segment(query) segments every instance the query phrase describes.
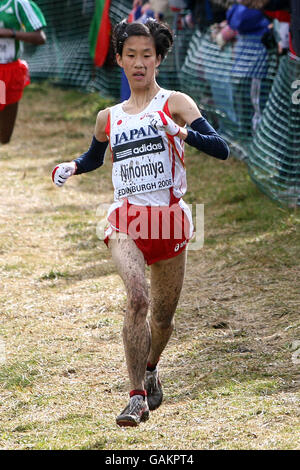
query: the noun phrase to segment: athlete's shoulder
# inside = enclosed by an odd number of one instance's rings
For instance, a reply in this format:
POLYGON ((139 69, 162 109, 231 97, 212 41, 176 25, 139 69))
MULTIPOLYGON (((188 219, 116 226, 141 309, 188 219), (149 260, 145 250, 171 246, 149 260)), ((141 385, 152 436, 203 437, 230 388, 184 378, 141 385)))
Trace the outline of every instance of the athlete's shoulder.
POLYGON ((14 0, 14 3, 19 4, 22 6, 26 7, 35 6, 33 7, 38 7, 37 2, 32 0, 14 0))
POLYGON ((173 90, 171 94, 170 93, 169 102, 170 104, 179 105, 179 106, 184 105, 188 103, 194 103, 194 100, 188 95, 182 92, 173 90))
POLYGON ((47 25, 46 20, 44 16, 42 11, 35 1, 29 0, 14 0, 15 11, 20 23, 25 26, 26 31, 33 31, 41 29, 47 25))
POLYGON ((111 106, 99 111, 97 115, 97 121, 103 122, 101 121, 107 121, 107 120, 114 112, 118 110, 122 110, 122 104, 124 103, 121 103, 111 106))
POLYGON ((96 122, 98 127, 101 128, 105 128, 105 127, 110 116, 111 108, 109 107, 106 108, 98 112, 96 122))
POLYGON ((106 140, 106 129, 109 121, 110 115, 110 107, 108 107, 98 112, 96 120, 95 133, 96 138, 101 141, 106 140))
POLYGON ((33 7, 34 4, 34 7, 37 7, 37 4, 35 2, 27 0, 14 0, 14 3, 18 8, 21 7, 26 11, 30 11, 28 10, 33 7))
POLYGON ((196 119, 200 117, 201 115, 200 111, 195 101, 188 95, 182 92, 174 91, 171 95, 168 101, 169 112, 175 121, 179 123, 181 122, 185 124, 190 124, 196 119))

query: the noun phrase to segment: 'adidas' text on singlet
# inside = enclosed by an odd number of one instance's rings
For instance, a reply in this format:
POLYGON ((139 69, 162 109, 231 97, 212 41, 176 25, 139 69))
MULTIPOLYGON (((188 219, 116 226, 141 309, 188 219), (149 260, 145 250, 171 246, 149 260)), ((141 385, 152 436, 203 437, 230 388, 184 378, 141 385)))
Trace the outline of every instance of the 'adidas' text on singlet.
POLYGON ((151 125, 151 118, 146 114, 156 111, 162 111, 172 91, 161 89, 147 107, 140 114, 130 115, 123 111, 122 103, 110 108, 110 133, 109 137, 113 161, 112 179, 114 187, 114 194, 115 200, 128 198, 132 204, 153 205, 153 200, 151 196, 155 196, 155 204, 169 205, 171 192, 173 198, 180 199, 186 191, 186 176, 183 161, 183 141, 176 137, 169 139, 164 131, 160 131, 151 125))

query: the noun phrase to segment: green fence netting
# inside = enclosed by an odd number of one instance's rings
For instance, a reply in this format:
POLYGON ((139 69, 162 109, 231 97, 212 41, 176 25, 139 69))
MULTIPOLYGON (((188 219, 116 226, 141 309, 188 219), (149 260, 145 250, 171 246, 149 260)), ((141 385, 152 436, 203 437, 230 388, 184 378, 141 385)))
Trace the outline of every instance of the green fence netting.
POLYGON ((228 136, 232 142, 238 142, 241 147, 245 147, 245 157, 247 146, 259 124, 277 68, 277 59, 276 54, 272 52, 268 54, 259 37, 251 36, 240 36, 237 41, 228 43, 224 48, 220 48, 211 38, 210 30, 203 34, 198 30, 193 37, 183 66, 180 73, 182 89, 188 90, 206 111, 215 116, 219 124, 219 130, 228 136))
MULTIPOLYGON (((113 62, 112 54, 109 54, 105 66, 98 68, 94 67, 93 62, 89 54, 89 30, 94 12, 94 0, 62 0, 58 1, 38 0, 36 2, 42 10, 47 20, 47 44, 38 48, 25 44, 24 57, 30 65, 31 78, 36 79, 52 79, 59 84, 67 86, 74 86, 89 90, 99 90, 102 94, 112 96, 118 99, 120 95, 120 84, 121 76, 120 69, 113 62)), ((160 69, 158 80, 161 86, 169 88, 179 88, 178 71, 184 60, 185 54, 192 32, 183 30, 178 32, 174 53, 169 55, 160 69)), ((127 18, 132 6, 132 0, 112 0, 110 8, 110 20, 113 25, 125 18, 127 18)), ((172 25, 174 15, 168 15, 172 25)))
POLYGON ((94 10, 94 1, 71 0, 52 1, 42 0, 35 2, 40 6, 46 18, 47 22, 46 35, 47 33, 47 43, 43 46, 37 47, 25 45, 24 57, 28 62, 30 67, 31 77, 35 79, 53 79, 63 85, 70 85, 85 88, 90 83, 92 68, 92 62, 89 56, 88 34, 90 25, 94 10))
POLYGON ((192 38, 180 74, 181 90, 188 90, 205 112, 207 112, 220 132, 228 139, 236 155, 245 159, 252 179, 268 196, 277 201, 292 207, 300 205, 300 59, 289 55, 279 58, 275 50, 266 50, 258 36, 240 36, 234 41, 221 48, 212 40, 210 31, 203 33, 197 31, 192 38))
MULTIPOLYGON (((274 50, 266 50, 258 36, 238 36, 234 42, 230 42, 222 48, 212 40, 210 29, 205 32, 188 28, 177 30, 177 17, 180 13, 168 13, 168 19, 175 32, 175 38, 173 50, 159 69, 158 82, 162 87, 180 90, 192 96, 218 129, 228 140, 237 156, 244 159, 248 165, 251 177, 265 193, 275 200, 295 206, 300 204, 299 174, 300 156, 300 104, 290 98, 295 91, 292 87, 300 78, 300 70, 299 61, 285 56, 279 59, 274 50)), ((47 43, 41 47, 26 46, 24 56, 29 63, 32 79, 50 79, 61 85, 78 87, 90 91, 96 91, 120 99, 121 75, 120 70, 113 62, 112 54, 109 54, 105 65, 100 68, 95 68, 89 53, 89 30, 94 12, 94 0, 35 0, 43 11, 47 20, 47 43)), ((132 0, 111 0, 110 17, 112 25, 127 17, 132 5, 132 0)))
MULTIPOLYGON (((24 58, 29 62, 31 77, 35 79, 51 79, 61 85, 78 87, 88 90, 99 90, 103 94, 118 98, 120 94, 120 69, 112 64, 108 57, 108 64, 100 69, 95 67, 89 53, 89 31, 94 12, 94 0, 61 0, 57 1, 39 0, 35 2, 40 6, 47 20, 47 43, 43 46, 37 48, 25 45, 24 58)), ((113 24, 120 21, 128 15, 131 7, 131 0, 118 1, 112 0, 110 11, 111 20, 113 24)))
POLYGON ((248 164, 251 177, 266 194, 272 198, 293 207, 300 204, 300 58, 285 55, 282 59, 271 90, 263 115, 261 124, 253 137, 249 152, 248 164))

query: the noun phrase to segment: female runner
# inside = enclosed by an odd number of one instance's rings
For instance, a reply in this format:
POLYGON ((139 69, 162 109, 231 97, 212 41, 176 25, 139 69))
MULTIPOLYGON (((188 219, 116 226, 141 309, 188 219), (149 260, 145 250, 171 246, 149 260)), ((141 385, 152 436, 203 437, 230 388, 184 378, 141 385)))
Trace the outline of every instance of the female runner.
POLYGON ((113 36, 117 62, 125 71, 131 90, 131 96, 127 101, 99 112, 92 143, 88 151, 76 160, 58 165, 51 174, 55 185, 62 186, 70 176, 94 170, 103 164, 104 154, 109 143, 112 159, 112 176, 115 200, 109 211, 108 218, 110 224, 105 239, 127 292, 127 307, 123 327, 123 340, 131 390, 128 404, 116 419, 118 426, 136 426, 149 418, 149 411, 157 408, 162 402, 163 394, 158 372, 159 359, 169 340, 174 327, 174 315, 183 284, 186 261, 186 248, 193 231, 190 211, 182 198, 186 191, 186 175, 184 163, 184 141, 211 156, 224 160, 229 156, 229 147, 203 117, 194 101, 183 93, 162 89, 156 82, 157 69, 171 47, 174 39, 168 25, 151 20, 145 24, 120 22, 115 28, 113 36), (145 262, 150 266, 151 287, 149 295, 145 273, 145 262), (148 321, 147 314, 150 306, 150 317, 148 321))

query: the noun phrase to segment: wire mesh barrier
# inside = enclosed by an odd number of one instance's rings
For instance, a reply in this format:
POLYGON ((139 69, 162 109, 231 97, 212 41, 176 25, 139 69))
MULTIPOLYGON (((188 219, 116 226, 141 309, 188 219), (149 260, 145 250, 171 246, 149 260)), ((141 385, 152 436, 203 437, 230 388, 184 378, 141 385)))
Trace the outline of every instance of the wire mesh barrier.
POLYGON ((56 1, 40 0, 36 2, 42 10, 47 20, 47 41, 45 45, 37 48, 33 46, 25 45, 24 58, 29 62, 31 77, 37 79, 51 78, 63 85, 69 85, 81 87, 86 87, 90 80, 92 68, 92 61, 89 55, 88 33, 94 10, 94 1, 90 0, 85 1, 79 0, 73 0, 72 2, 68 0, 56 1))
MULTIPOLYGON (((106 66, 99 68, 95 68, 90 54, 89 35, 90 27, 94 13, 95 0, 39 0, 35 2, 40 6, 47 20, 47 43, 43 46, 36 48, 25 44, 24 57, 29 62, 31 77, 35 79, 51 79, 61 85, 78 87, 88 90, 99 90, 103 94, 118 98, 120 94, 120 71, 118 67, 112 65, 109 54, 106 66)), ((132 4, 131 0, 111 0, 110 17, 112 25, 127 17, 132 4)))
POLYGON ((290 56, 284 56, 281 61, 279 69, 274 81, 263 115, 261 124, 253 138, 250 146, 248 163, 251 177, 267 195, 292 207, 300 205, 300 59, 290 56))
POLYGON ((221 48, 212 40, 210 31, 203 33, 197 31, 192 38, 180 74, 181 89, 189 92, 210 117, 221 134, 227 137, 236 154, 247 161, 250 176, 263 192, 273 199, 291 207, 300 206, 300 58, 283 55, 278 68, 278 56, 274 50, 267 51, 258 36, 239 36, 237 40, 221 48))
POLYGON ((248 145, 259 123, 274 78, 276 74, 277 62, 276 55, 267 53, 259 38, 251 36, 239 37, 235 43, 231 42, 221 49, 210 37, 210 32, 202 33, 198 30, 193 37, 183 66, 180 72, 182 89, 188 90, 207 112, 214 115, 219 124, 219 130, 233 141, 239 142, 242 147, 248 145))
MULTIPOLYGON (((178 29, 178 11, 167 17, 175 33, 175 39, 173 49, 159 69, 157 80, 162 87, 180 90, 192 96, 222 134, 227 137, 236 155, 247 162, 252 179, 269 197, 292 206, 300 205, 300 105, 297 93, 292 87, 300 78, 299 60, 284 56, 279 60, 275 50, 266 49, 259 36, 240 36, 221 47, 211 38, 211 29, 205 32, 188 28, 178 29)), ((121 71, 114 63, 111 50, 103 67, 95 67, 90 55, 89 32, 95 9, 95 0, 36 0, 47 20, 47 44, 37 48, 25 45, 24 58, 28 61, 32 79, 50 79, 61 85, 78 87, 90 91, 98 91, 103 95, 120 99, 121 71)), ((111 0, 109 13, 112 26, 127 17, 132 7, 132 0, 111 0)))
MULTIPOLYGON (((39 0, 37 1, 47 20, 47 44, 38 48, 25 44, 24 57, 29 62, 31 77, 35 79, 42 79, 49 78, 62 85, 80 87, 89 91, 98 90, 104 95, 120 98, 120 91, 121 69, 115 65, 111 50, 109 53, 105 65, 101 68, 95 67, 90 56, 89 41, 89 31, 94 12, 94 0, 63 0, 57 1, 39 0)), ((193 33, 189 31, 182 30, 177 33, 174 49, 174 53, 169 55, 160 69, 158 80, 161 86, 168 88, 179 88, 178 71, 184 59, 189 39, 193 33)), ((127 17, 132 7, 132 0, 112 0, 110 7, 110 20, 113 25, 127 17)), ((172 15, 176 25, 176 17, 172 15)))

